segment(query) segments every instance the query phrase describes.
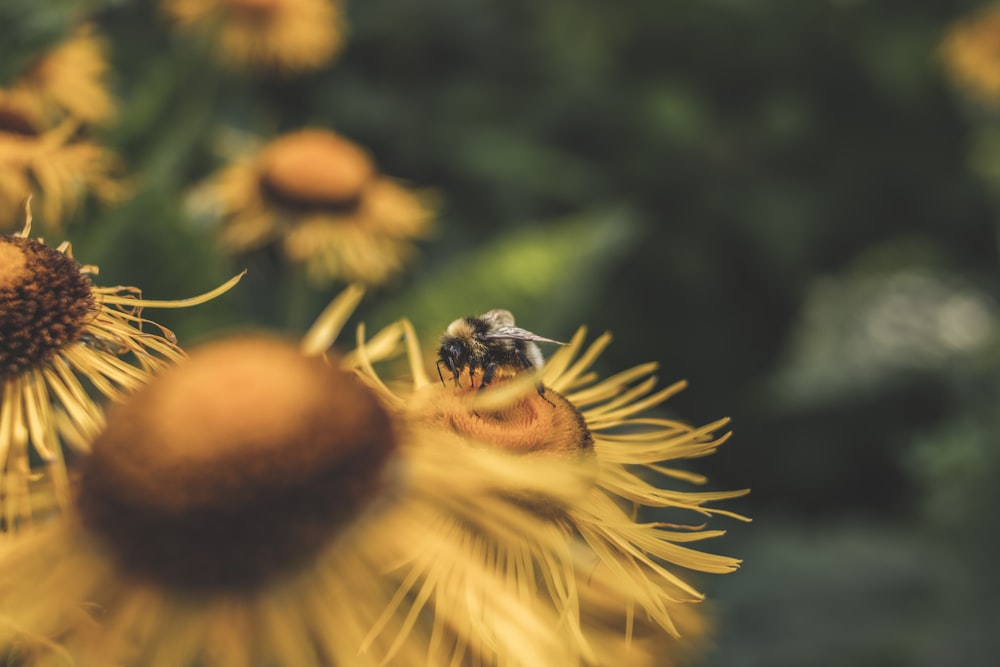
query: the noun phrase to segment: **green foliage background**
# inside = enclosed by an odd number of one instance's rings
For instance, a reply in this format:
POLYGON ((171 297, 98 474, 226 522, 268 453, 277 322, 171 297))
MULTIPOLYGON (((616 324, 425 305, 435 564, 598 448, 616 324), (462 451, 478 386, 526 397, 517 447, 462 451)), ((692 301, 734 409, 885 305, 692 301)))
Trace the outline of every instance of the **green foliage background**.
MULTIPOLYGON (((709 664, 726 667, 990 665, 1000 648, 998 550, 1000 349, 996 113, 967 104, 945 81, 936 50, 946 26, 982 3, 920 0, 420 0, 348 1, 349 42, 339 61, 323 72, 287 80, 236 78, 214 68, 204 53, 173 36, 151 2, 1 0, 0 76, 7 76, 85 12, 110 39, 121 117, 102 139, 121 151, 142 184, 134 199, 110 209, 93 206, 67 231, 80 261, 101 265, 101 283, 141 285, 150 298, 178 298, 205 291, 241 268, 214 247, 210 222, 193 217, 184 203, 189 188, 221 164, 220 129, 270 135, 309 124, 333 128, 371 150, 383 171, 442 195, 439 231, 406 278, 370 295, 358 316, 372 329, 403 315, 414 320, 429 351, 439 330, 457 316, 508 306, 528 329, 567 340, 579 324, 615 332, 616 342, 600 362, 606 372, 658 359, 664 382, 687 377, 692 386, 668 408, 693 422, 732 415, 736 437, 713 458, 691 463, 718 488, 754 488, 748 499, 728 505, 756 518, 750 525, 712 521, 732 531, 716 548, 746 558, 741 572, 705 581, 719 626, 709 664)), ((295 276, 262 263, 230 294, 207 307, 152 315, 178 332, 185 344, 240 327, 270 327, 298 335, 337 290, 313 290, 295 276)))

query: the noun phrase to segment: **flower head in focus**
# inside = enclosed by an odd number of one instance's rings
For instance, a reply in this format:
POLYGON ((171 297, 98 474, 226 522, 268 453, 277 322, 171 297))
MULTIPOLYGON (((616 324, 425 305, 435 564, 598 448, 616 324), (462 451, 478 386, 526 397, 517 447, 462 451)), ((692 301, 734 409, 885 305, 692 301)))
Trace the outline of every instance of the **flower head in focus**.
POLYGON ((66 243, 54 248, 29 237, 31 219, 29 211, 27 223, 19 234, 0 236, 0 474, 2 481, 2 517, 8 531, 27 525, 32 519, 32 493, 29 482, 35 475, 49 476, 58 507, 67 504, 69 493, 63 446, 80 453, 88 450, 90 442, 103 425, 103 412, 93 396, 94 392, 114 401, 143 384, 154 372, 183 357, 172 334, 143 318, 142 308, 179 308, 203 303, 233 287, 239 276, 205 295, 182 301, 154 301, 143 299, 137 287, 96 287, 91 280, 98 268, 78 265, 66 243))
POLYGON ((56 127, 65 120, 74 120, 84 124, 104 124, 115 115, 115 102, 108 88, 107 80, 108 66, 105 42, 97 36, 90 24, 79 27, 65 40, 37 59, 8 86, 0 89, 0 116, 11 114, 36 133, 56 127))
POLYGON ((46 665, 70 658, 78 664, 131 664, 155 667, 290 665, 360 665, 494 664, 499 645, 508 665, 564 664, 561 644, 551 629, 560 619, 512 593, 450 528, 459 522, 499 542, 516 533, 542 545, 552 542, 548 525, 503 494, 530 495, 553 483, 568 487, 572 480, 543 465, 528 475, 501 454, 447 446, 449 436, 394 419, 365 378, 351 371, 359 356, 324 353, 360 294, 352 288, 337 298, 299 345, 265 335, 228 338, 201 347, 114 407, 84 464, 74 511, 0 550, 0 649, 15 647, 46 665), (470 599, 491 602, 481 613, 469 616, 464 605, 470 599))
POLYGON ((1000 5, 992 4, 975 13, 956 22, 947 33, 940 48, 946 70, 956 85, 972 97, 994 103, 1000 100, 1000 5))
POLYGON ((401 271, 414 252, 413 240, 428 234, 433 213, 426 196, 419 195, 377 172, 370 156, 362 149, 335 133, 318 129, 306 129, 279 137, 253 154, 220 171, 207 186, 207 197, 217 202, 222 216, 221 241, 227 249, 240 254, 276 244, 288 261, 303 266, 311 279, 320 284, 339 280, 374 285, 382 284, 401 271))
POLYGON ((332 61, 342 47, 344 36, 343 14, 339 0, 164 0, 161 6, 183 32, 199 32, 211 39, 219 60, 235 70, 261 70, 272 73, 287 74, 319 69, 332 61))
POLYGON ((401 321, 398 332, 408 342, 412 385, 383 381, 370 363, 365 371, 410 419, 460 436, 467 446, 499 450, 520 456, 527 470, 541 462, 561 461, 588 476, 589 490, 567 504, 554 503, 543 494, 518 499, 540 516, 546 516, 565 541, 560 551, 552 551, 516 537, 504 543, 472 538, 481 556, 503 573, 512 589, 529 589, 549 598, 562 615, 564 636, 575 639, 581 656, 599 664, 612 664, 622 648, 635 642, 645 645, 629 656, 630 664, 671 664, 704 635, 704 628, 690 604, 704 598, 677 570, 725 574, 737 568, 740 560, 693 549, 687 544, 721 535, 723 530, 706 530, 701 522, 681 524, 639 520, 639 510, 652 508, 707 517, 715 513, 743 519, 740 515, 708 506, 710 502, 742 496, 746 491, 704 492, 679 491, 652 484, 649 476, 703 484, 704 477, 669 466, 668 462, 707 456, 728 438, 725 419, 698 428, 670 419, 644 414, 683 388, 683 382, 655 391, 655 364, 647 364, 601 379, 590 368, 611 339, 606 333, 584 349, 585 329, 580 329, 569 344, 555 353, 536 377, 526 372, 495 381, 484 392, 468 383, 463 372, 459 389, 429 381, 411 325, 401 321))

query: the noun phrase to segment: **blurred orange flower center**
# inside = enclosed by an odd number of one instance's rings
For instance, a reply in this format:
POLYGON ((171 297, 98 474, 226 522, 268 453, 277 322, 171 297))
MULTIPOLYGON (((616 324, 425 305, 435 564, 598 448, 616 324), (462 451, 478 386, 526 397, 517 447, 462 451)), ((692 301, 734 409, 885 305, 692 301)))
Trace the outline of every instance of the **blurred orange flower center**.
POLYGON ((277 339, 249 337, 214 343, 158 377, 109 415, 107 429, 96 439, 80 484, 80 503, 85 519, 137 573, 188 587, 257 583, 309 556, 381 490, 383 466, 396 444, 389 419, 375 399, 355 377, 320 359, 301 356, 295 347, 277 339))
POLYGON ((262 154, 260 170, 262 185, 271 193, 298 204, 343 206, 356 202, 374 175, 374 166, 368 155, 355 145, 330 133, 318 131, 305 131, 277 140, 262 154))

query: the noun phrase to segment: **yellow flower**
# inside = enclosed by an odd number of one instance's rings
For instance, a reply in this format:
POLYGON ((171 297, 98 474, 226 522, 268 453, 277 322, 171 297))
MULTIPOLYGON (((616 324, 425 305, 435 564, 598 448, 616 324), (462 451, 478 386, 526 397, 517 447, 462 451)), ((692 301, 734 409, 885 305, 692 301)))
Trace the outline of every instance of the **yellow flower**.
POLYGON ((700 606, 679 603, 669 605, 671 620, 677 631, 677 636, 667 633, 655 622, 641 615, 637 618, 631 615, 628 597, 615 589, 616 581, 613 577, 592 578, 585 568, 577 573, 580 578, 580 621, 582 632, 594 650, 594 665, 613 667, 621 665, 629 667, 676 667, 701 663, 698 659, 709 643, 711 625, 700 606))
POLYGON ((992 4, 972 15, 960 20, 951 27, 941 45, 941 53, 947 72, 958 86, 974 97, 978 97, 988 102, 996 102, 1000 97, 1000 5, 992 4))
POLYGON ((97 267, 77 265, 66 242, 55 249, 29 237, 31 214, 20 234, 0 236, 0 479, 2 518, 9 532, 26 526, 32 522, 32 492, 28 483, 37 475, 50 485, 58 507, 67 504, 69 493, 63 446, 82 454, 103 424, 103 412, 93 397, 94 392, 116 401, 142 384, 157 370, 183 357, 171 333, 164 329, 149 331, 141 312, 146 307, 174 308, 192 306, 209 300, 233 287, 239 276, 205 295, 181 301, 154 301, 142 298, 137 287, 96 287, 91 280, 97 267))
POLYGON ((280 73, 292 73, 318 69, 330 63, 342 47, 345 30, 340 0, 163 0, 163 10, 186 32, 199 31, 209 36, 220 60, 236 70, 261 70, 280 73))
POLYGON ((78 127, 76 121, 66 121, 54 129, 37 133, 27 118, 10 110, 0 109, 0 229, 13 229, 25 197, 32 195, 39 204, 42 220, 50 229, 58 229, 65 218, 69 217, 82 202, 86 194, 92 194, 104 201, 113 201, 121 198, 129 188, 116 174, 120 168, 120 161, 114 153, 95 143, 77 137, 78 127))
POLYGON ((308 129, 281 136, 261 150, 219 172, 207 186, 207 197, 220 203, 222 219, 221 241, 230 251, 242 253, 276 243, 290 262, 303 265, 308 275, 319 284, 338 280, 380 285, 400 272, 414 252, 413 240, 428 234, 432 213, 427 200, 377 172, 369 155, 358 146, 331 132, 318 129, 308 129))
POLYGON ((33 133, 49 129, 68 119, 90 124, 106 123, 115 114, 115 104, 106 83, 108 68, 105 43, 95 35, 91 26, 85 25, 80 27, 66 40, 38 59, 6 88, 0 88, 0 114, 11 113, 20 116, 29 123, 33 133))
POLYGON ((656 364, 645 364, 601 380, 590 368, 611 339, 606 333, 584 350, 585 329, 580 329, 569 344, 554 354, 538 375, 545 392, 538 392, 532 374, 497 380, 485 392, 465 384, 457 389, 429 381, 412 327, 403 320, 393 333, 407 341, 412 385, 383 382, 369 362, 363 368, 388 401, 414 421, 462 437, 466 443, 517 454, 526 464, 525 470, 552 460, 562 461, 590 478, 589 491, 565 505, 541 495, 519 499, 541 516, 548 517, 563 537, 564 545, 557 552, 516 536, 502 543, 479 539, 476 547, 481 556, 496 567, 514 590, 528 589, 550 599, 564 620, 563 631, 584 658, 613 665, 621 647, 644 635, 651 651, 635 650, 630 664, 669 664, 687 649, 676 642, 685 630, 696 639, 704 633, 689 605, 704 598, 676 569, 725 574, 736 569, 741 561, 689 548, 686 544, 722 535, 722 530, 706 530, 702 524, 680 524, 638 520, 641 508, 680 510, 704 517, 717 513, 743 520, 738 514, 706 506, 710 502, 742 496, 747 491, 695 492, 661 488, 646 479, 653 476, 703 484, 704 477, 669 466, 667 462, 707 456, 726 440, 725 419, 697 428, 671 419, 642 415, 685 387, 682 382, 654 392, 656 364))
POLYGON ((108 68, 104 42, 95 36, 90 25, 78 27, 71 37, 35 61, 6 88, 0 88, 0 229, 16 229, 17 211, 27 196, 33 195, 40 211, 41 220, 51 229, 58 229, 64 219, 72 214, 88 193, 104 201, 115 201, 125 194, 127 187, 116 175, 121 169, 120 161, 114 153, 84 137, 82 130, 86 125, 107 122, 115 114, 115 105, 105 81, 108 68))
POLYGON ((551 485, 576 493, 573 475, 541 464, 530 474, 506 454, 449 445, 454 436, 393 419, 363 377, 347 371, 358 357, 317 356, 344 321, 358 292, 354 289, 337 300, 298 347, 266 335, 223 340, 194 351, 187 360, 163 372, 112 410, 80 477, 77 510, 0 550, 0 648, 34 656, 39 664, 119 664, 180 667, 209 664, 219 667, 352 665, 501 664, 528 666, 564 664, 564 646, 552 629, 561 619, 510 591, 478 555, 449 530, 462 524, 493 541, 506 542, 515 534, 544 548, 557 549, 547 524, 507 497, 536 495, 551 485))

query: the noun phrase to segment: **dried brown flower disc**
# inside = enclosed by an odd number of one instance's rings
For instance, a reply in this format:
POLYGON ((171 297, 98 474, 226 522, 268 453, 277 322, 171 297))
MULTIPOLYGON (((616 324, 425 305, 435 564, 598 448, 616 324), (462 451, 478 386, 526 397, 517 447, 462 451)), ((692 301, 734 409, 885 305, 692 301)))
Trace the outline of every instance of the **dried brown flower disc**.
POLYGON ((51 358, 81 335, 85 325, 96 311, 91 282, 72 258, 35 240, 14 236, 0 236, 0 377, 12 377, 51 358))

